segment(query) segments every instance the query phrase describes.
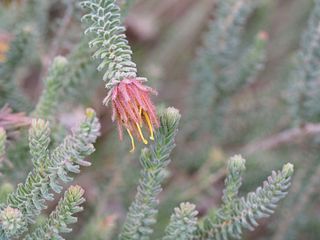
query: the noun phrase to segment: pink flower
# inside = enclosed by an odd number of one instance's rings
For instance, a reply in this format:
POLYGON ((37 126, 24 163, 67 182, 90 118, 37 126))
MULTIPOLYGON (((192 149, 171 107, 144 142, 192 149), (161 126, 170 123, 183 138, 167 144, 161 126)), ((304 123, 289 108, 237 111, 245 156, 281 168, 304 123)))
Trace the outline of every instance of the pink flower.
POLYGON ((119 136, 121 141, 123 137, 123 127, 126 128, 128 134, 131 140, 132 146, 131 152, 133 152, 135 148, 134 138, 138 139, 138 140, 143 142, 144 144, 148 144, 148 141, 144 137, 142 129, 145 124, 149 130, 151 140, 154 140, 154 128, 159 126, 159 122, 156 113, 155 107, 152 102, 150 98, 150 94, 158 94, 155 90, 149 87, 143 85, 143 81, 137 78, 130 79, 125 79, 112 88, 110 92, 105 100, 105 103, 112 102, 112 110, 113 108, 112 119, 113 121, 117 121, 119 136))

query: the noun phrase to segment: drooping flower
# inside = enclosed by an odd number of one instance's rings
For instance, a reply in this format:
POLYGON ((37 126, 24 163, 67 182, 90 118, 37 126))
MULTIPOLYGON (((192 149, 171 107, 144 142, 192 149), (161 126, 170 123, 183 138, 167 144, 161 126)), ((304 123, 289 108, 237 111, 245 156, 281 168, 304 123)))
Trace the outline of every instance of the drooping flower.
POLYGON ((151 140, 154 140, 154 128, 159 126, 159 122, 156 114, 156 110, 150 98, 150 94, 157 94, 156 90, 144 85, 143 84, 143 80, 139 78, 132 78, 130 79, 124 79, 114 86, 110 91, 104 102, 106 104, 111 101, 112 105, 112 121, 117 121, 119 136, 121 141, 123 138, 123 126, 126 130, 131 140, 132 148, 130 152, 134 152, 135 146, 134 137, 145 144, 149 143, 145 137, 142 130, 145 125, 148 128, 151 140))

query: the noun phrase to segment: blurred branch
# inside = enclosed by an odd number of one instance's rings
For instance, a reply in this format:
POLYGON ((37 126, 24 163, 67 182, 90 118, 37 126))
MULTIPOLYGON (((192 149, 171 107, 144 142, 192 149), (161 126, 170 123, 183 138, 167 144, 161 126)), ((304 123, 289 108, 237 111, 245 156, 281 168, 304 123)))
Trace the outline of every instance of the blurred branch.
POLYGON ((291 142, 295 141, 298 139, 304 138, 315 135, 320 134, 320 124, 309 123, 297 128, 293 128, 276 134, 270 137, 250 143, 242 149, 241 153, 242 152, 245 154, 252 154, 258 151, 260 151, 272 149, 281 146, 279 145, 287 144, 291 142))
POLYGON ((223 166, 224 164, 225 154, 221 148, 213 147, 208 157, 201 167, 197 172, 191 184, 181 193, 180 200, 191 199, 209 189, 211 189, 214 184, 221 180, 226 176, 227 170, 223 166))
POLYGON ((224 168, 222 168, 213 173, 208 173, 210 174, 206 175, 205 174, 206 178, 201 178, 201 174, 197 174, 197 179, 195 180, 195 184, 194 184, 184 192, 182 194, 179 199, 190 199, 200 194, 204 191, 210 189, 211 186, 217 182, 222 179, 226 176, 227 170, 224 168))
POLYGON ((62 20, 61 19, 61 24, 54 39, 51 44, 51 46, 47 49, 51 49, 50 50, 47 56, 44 60, 44 68, 46 72, 51 61, 57 54, 59 50, 60 44, 63 39, 65 34, 67 30, 67 28, 72 18, 74 9, 73 1, 67 1, 68 4, 67 5, 65 14, 62 20))

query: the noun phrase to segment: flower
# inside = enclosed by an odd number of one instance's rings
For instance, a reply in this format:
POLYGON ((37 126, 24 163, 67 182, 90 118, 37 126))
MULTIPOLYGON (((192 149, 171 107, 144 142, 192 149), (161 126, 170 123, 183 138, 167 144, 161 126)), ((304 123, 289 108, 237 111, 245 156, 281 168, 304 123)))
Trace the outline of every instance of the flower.
POLYGON ((6 105, 1 108, 0 109, 0 128, 2 128, 6 130, 7 131, 12 131, 17 129, 21 127, 29 126, 31 123, 31 118, 27 116, 26 115, 26 114, 22 112, 14 113, 10 107, 7 106, 9 105, 6 105))
POLYGON ((151 140, 154 140, 154 128, 159 126, 159 122, 156 113, 155 107, 150 98, 150 94, 158 94, 155 90, 142 84, 143 80, 139 78, 131 78, 129 79, 124 79, 118 83, 113 87, 104 101, 106 105, 111 101, 113 110, 112 115, 112 121, 117 121, 119 136, 121 141, 123 138, 123 127, 126 128, 128 134, 131 140, 132 148, 130 152, 134 152, 135 147, 134 137, 146 144, 149 142, 145 139, 142 129, 144 124, 149 130, 151 140))

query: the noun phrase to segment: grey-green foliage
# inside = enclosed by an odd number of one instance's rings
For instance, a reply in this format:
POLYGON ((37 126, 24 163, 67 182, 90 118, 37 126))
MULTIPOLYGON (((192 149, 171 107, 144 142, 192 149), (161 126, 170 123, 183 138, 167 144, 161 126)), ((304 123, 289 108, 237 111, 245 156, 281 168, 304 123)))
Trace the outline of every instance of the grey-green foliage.
MULTIPOLYGON (((7 135, 6 131, 2 128, 0 126, 0 177, 4 177, 2 176, 5 175, 8 169, 12 169, 12 163, 8 159, 9 152, 7 148, 7 135)), ((1 192, 1 188, 0 190, 1 192)))
MULTIPOLYGON (((219 0, 217 10, 214 19, 209 22, 209 31, 205 34, 203 46, 198 52, 197 56, 192 66, 191 75, 193 81, 194 89, 192 95, 192 114, 193 119, 202 119, 205 117, 219 116, 220 108, 224 106, 224 101, 256 76, 264 63, 266 46, 266 39, 260 34, 249 48, 244 51, 240 48, 241 38, 247 20, 257 6, 259 6, 260 0, 219 0)), ((210 125, 219 126, 216 122, 210 125)), ((208 124, 213 121, 207 121, 208 124)), ((218 126, 215 130, 219 130, 218 126)))
POLYGON ((320 57, 320 0, 315 0, 315 6, 309 19, 308 27, 303 36, 300 45, 300 49, 298 52, 296 60, 295 68, 292 72, 291 77, 295 82, 292 88, 290 86, 288 98, 291 103, 291 110, 293 117, 299 125, 301 122, 318 122, 320 119, 320 106, 319 108, 320 95, 318 90, 320 85, 319 79, 320 75, 319 67, 320 57))
MULTIPOLYGON (((68 99, 77 99, 77 102, 81 97, 81 100, 87 100, 90 98, 91 94, 101 82, 100 81, 100 74, 98 75, 96 71, 94 66, 96 63, 96 61, 92 61, 91 55, 94 53, 94 49, 88 49, 89 37, 82 37, 80 41, 68 57, 69 64, 69 68, 67 74, 65 78, 66 82, 65 88, 68 99)), ((120 11, 122 18, 126 17, 129 9, 132 4, 133 4, 134 0, 125 0, 121 5, 120 11)))
MULTIPOLYGON (((65 80, 68 67, 68 61, 63 57, 59 56, 54 58, 53 62, 44 81, 44 86, 37 104, 35 108, 31 114, 34 117, 45 119, 50 121, 52 130, 53 144, 63 139, 62 134, 64 137, 65 130, 62 126, 57 123, 56 119, 56 115, 58 111, 61 101, 63 94, 65 91, 66 80, 65 80)), ((12 162, 15 166, 15 171, 21 173, 21 167, 23 171, 30 168, 30 162, 25 159, 24 156, 28 151, 28 144, 24 132, 23 132, 21 138, 14 144, 14 149, 10 148, 8 154, 12 162)), ((29 138, 30 142, 33 139, 29 138)))
POLYGON ((199 53, 205 55, 204 50, 208 50, 208 55, 204 56, 209 58, 207 60, 211 59, 215 56, 219 56, 219 59, 214 60, 221 66, 229 65, 229 62, 232 61, 238 51, 238 48, 240 41, 241 34, 249 16, 258 5, 261 0, 219 0, 216 15, 215 13, 216 18, 212 20, 209 24, 209 30, 204 39, 204 49, 199 53))
POLYGON ((9 50, 6 55, 6 59, 4 63, 0 64, 0 107, 7 103, 15 110, 25 111, 30 109, 30 104, 27 98, 25 97, 15 81, 15 73, 17 69, 23 62, 28 56, 33 40, 32 34, 30 28, 24 28, 17 33, 12 41, 11 41, 9 50))
POLYGON ((60 100, 62 96, 64 83, 63 81, 65 77, 68 67, 67 60, 63 57, 58 56, 54 59, 51 67, 49 70, 47 78, 44 81, 44 86, 39 100, 33 113, 34 116, 45 119, 50 120, 54 117, 57 108, 59 104, 59 100, 60 100))
POLYGON ((265 32, 260 32, 256 37, 254 41, 250 47, 244 51, 244 52, 238 59, 233 62, 224 73, 221 79, 217 84, 217 85, 220 90, 220 94, 222 98, 224 95, 229 96, 236 93, 240 89, 255 80, 255 79, 259 73, 263 68, 265 64, 266 56, 266 47, 268 38, 268 34, 265 32))
POLYGON ((50 30, 50 26, 52 25, 52 22, 50 22, 50 12, 52 5, 56 4, 58 0, 28 0, 26 4, 26 18, 30 21, 32 21, 37 30, 37 37, 43 41, 46 42, 48 39, 48 34, 50 30))
POLYGON ((14 191, 14 188, 12 184, 8 182, 3 182, 0 186, 0 203, 2 203, 6 201, 7 197, 10 193, 14 191))
POLYGON ((238 195, 239 188, 241 187, 242 181, 242 175, 245 169, 245 161, 241 156, 237 155, 230 159, 228 166, 228 174, 225 180, 225 188, 223 191, 222 201, 223 203, 223 208, 224 214, 229 214, 230 217, 230 211, 234 202, 238 195))
POLYGON ((164 236, 163 240, 189 240, 193 239, 194 234, 197 228, 197 216, 198 212, 195 209, 196 206, 192 204, 188 203, 182 203, 179 205, 181 206, 174 209, 174 214, 171 216, 169 225, 166 227, 165 231, 166 235, 164 236))
POLYGON ((127 15, 130 9, 134 4, 136 0, 124 0, 120 1, 121 3, 120 7, 121 9, 122 15, 125 16, 127 15))
POLYGON ((238 191, 241 184, 241 177, 245 167, 245 160, 239 156, 235 156, 229 160, 228 167, 228 175, 225 182, 226 185, 224 190, 222 206, 216 210, 214 214, 207 216, 199 226, 197 232, 195 239, 216 239, 214 240, 235 238, 240 239, 243 229, 254 230, 258 225, 257 220, 262 218, 269 217, 274 211, 279 201, 286 196, 290 184, 290 180, 293 173, 293 165, 289 163, 283 166, 282 170, 277 172, 273 171, 271 175, 263 184, 262 186, 257 188, 255 192, 250 192, 244 197, 238 196, 238 191))
POLYGON ((218 75, 222 68, 227 66, 235 60, 236 55, 239 51, 238 47, 240 42, 241 34, 244 28, 244 26, 248 18, 257 5, 258 0, 254 1, 239 0, 227 0, 229 1, 219 0, 217 10, 215 15, 215 19, 211 20, 209 24, 209 31, 205 34, 204 39, 203 47, 198 51, 198 55, 195 61, 192 73, 193 77, 196 81, 205 81, 200 79, 205 76, 207 81, 212 82, 215 75, 218 75))
POLYGON ((84 101, 88 100, 95 91, 99 83, 101 83, 93 62, 91 58, 92 51, 88 47, 88 39, 85 37, 81 39, 81 40, 73 50, 68 57, 69 67, 65 77, 65 97, 69 100, 78 102, 79 100, 84 101))
POLYGON ((157 213, 158 200, 157 196, 162 191, 161 184, 166 177, 166 168, 170 161, 170 153, 175 146, 174 139, 177 132, 177 129, 180 118, 179 111, 173 108, 169 108, 160 114, 160 128, 156 130, 154 142, 147 148, 143 149, 140 158, 140 162, 142 166, 139 183, 134 201, 131 205, 119 239, 125 240, 126 239, 135 239, 144 240, 149 239, 153 231, 151 226, 157 222, 155 218, 157 213))
POLYGON ((1 29, 5 29, 9 31, 28 25, 37 25, 37 34, 44 30, 48 21, 44 16, 48 16, 49 12, 48 4, 51 1, 47 0, 33 0, 23 1, 9 0, 10 4, 7 6, 3 6, 2 3, 3 1, 0 2, 0 25, 1 29))
POLYGON ((49 122, 45 121, 41 119, 34 119, 32 122, 32 126, 29 130, 29 148, 30 154, 32 158, 32 162, 35 167, 41 167, 41 165, 47 157, 48 159, 48 148, 51 140, 50 137, 50 131, 49 122))
POLYGON ((8 206, 0 210, 0 218, 2 232, 1 230, 0 234, 0 239, 5 240, 21 234, 27 230, 27 224, 24 220, 22 212, 18 209, 8 206))
POLYGON ((109 88, 120 82, 124 78, 135 78, 137 74, 136 64, 132 60, 132 51, 125 34, 125 28, 122 23, 121 15, 121 11, 115 0, 93 0, 89 1, 85 0, 81 2, 81 6, 85 9, 89 11, 89 13, 83 16, 82 20, 86 22, 89 26, 85 32, 86 34, 91 33, 94 39, 90 41, 89 46, 95 48, 96 50, 92 57, 102 60, 97 69, 101 71, 106 68, 103 78, 106 83, 106 87, 109 88))
MULTIPOLYGON (((8 196, 6 207, 10 207, 18 210, 22 213, 23 222, 28 223, 34 223, 35 217, 40 214, 42 210, 46 208, 46 200, 53 200, 54 196, 53 192, 60 193, 62 189, 61 182, 67 183, 74 179, 68 174, 80 172, 80 166, 89 166, 90 162, 84 160, 85 157, 91 154, 94 150, 93 144, 100 133, 100 125, 95 113, 92 109, 88 109, 84 120, 79 127, 75 129, 71 135, 67 136, 61 144, 51 151, 45 147, 50 143, 49 137, 50 131, 46 122, 42 120, 34 120, 30 132, 30 151, 34 165, 34 169, 29 173, 24 183, 18 184, 17 189, 8 196)), ((1 233, 7 235, 11 233, 11 229, 6 229, 4 225, 0 225, 1 229, 1 233)), ((18 230, 17 234, 23 232, 18 230)))
POLYGON ((84 209, 80 206, 85 200, 83 197, 84 191, 80 186, 70 186, 64 194, 64 198, 60 200, 56 208, 50 215, 46 221, 44 222, 24 238, 26 240, 39 240, 64 239, 60 235, 60 233, 68 233, 73 230, 67 226, 77 222, 77 218, 72 215, 76 214, 84 209))
POLYGON ((62 139, 65 134, 65 128, 57 122, 56 116, 58 112, 62 102, 64 96, 68 94, 69 84, 71 80, 70 70, 71 68, 66 58, 60 56, 55 57, 46 77, 43 84, 43 89, 40 97, 32 114, 35 117, 45 119, 50 121, 53 131, 53 144, 62 139))
POLYGON ((6 142, 6 133, 4 129, 0 127, 0 171, 3 165, 4 159, 6 154, 6 150, 5 146, 6 142))

